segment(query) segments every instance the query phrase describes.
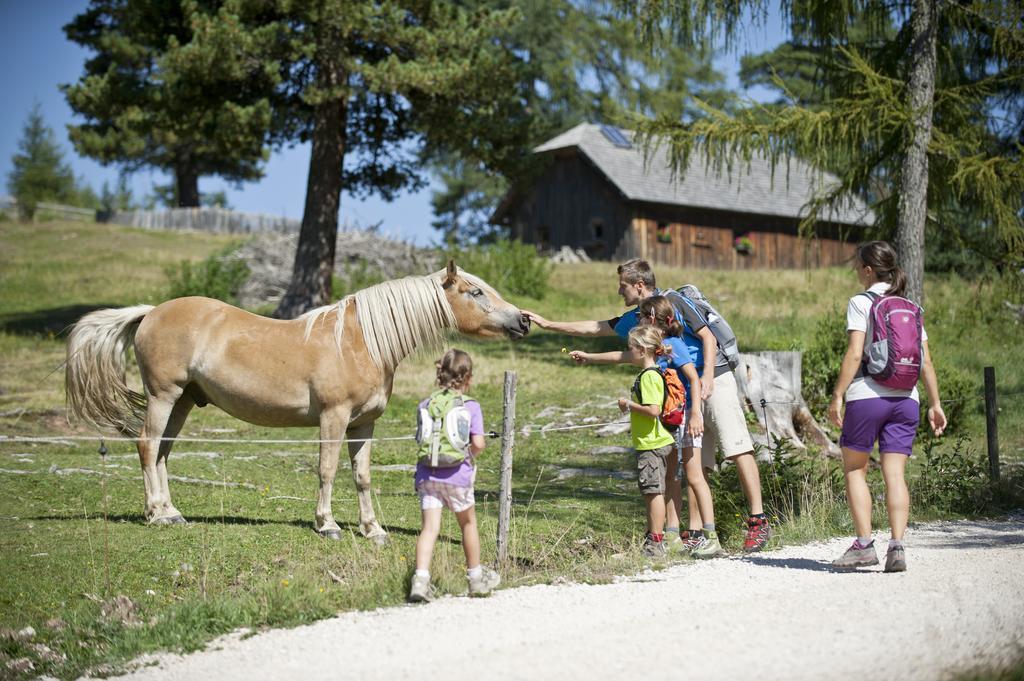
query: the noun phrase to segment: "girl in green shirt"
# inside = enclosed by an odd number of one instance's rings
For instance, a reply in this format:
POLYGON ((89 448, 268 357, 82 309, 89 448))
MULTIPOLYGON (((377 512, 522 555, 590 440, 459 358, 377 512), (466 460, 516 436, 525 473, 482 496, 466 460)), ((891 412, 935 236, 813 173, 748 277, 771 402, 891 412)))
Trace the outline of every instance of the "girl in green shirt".
POLYGON ((666 465, 666 458, 672 451, 675 441, 674 437, 660 421, 665 387, 663 379, 656 370, 656 357, 665 352, 664 334, 657 326, 643 325, 630 330, 627 340, 629 349, 640 359, 641 370, 630 397, 636 399, 620 398, 618 402, 621 411, 630 413, 631 433, 638 469, 638 485, 647 509, 647 533, 643 548, 644 555, 653 558, 665 557, 666 551, 664 540, 665 504, 664 498, 666 465))

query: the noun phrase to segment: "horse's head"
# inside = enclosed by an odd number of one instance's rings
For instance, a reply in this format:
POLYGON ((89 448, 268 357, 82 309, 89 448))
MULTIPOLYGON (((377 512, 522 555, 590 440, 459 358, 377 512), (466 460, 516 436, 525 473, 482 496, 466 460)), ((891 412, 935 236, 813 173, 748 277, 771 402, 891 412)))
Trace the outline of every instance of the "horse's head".
POLYGON ((478 277, 458 270, 453 260, 449 260, 446 271, 442 275, 442 285, 457 322, 457 327, 460 332, 467 335, 488 338, 504 336, 513 339, 523 338, 529 331, 529 320, 525 318, 520 310, 506 301, 491 287, 478 277))

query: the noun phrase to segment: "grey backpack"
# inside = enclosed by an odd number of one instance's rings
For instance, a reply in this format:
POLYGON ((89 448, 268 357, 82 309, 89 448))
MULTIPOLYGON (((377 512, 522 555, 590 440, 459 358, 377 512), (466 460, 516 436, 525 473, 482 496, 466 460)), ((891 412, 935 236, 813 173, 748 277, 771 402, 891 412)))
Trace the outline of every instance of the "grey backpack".
POLYGON ((720 355, 726 360, 731 370, 735 370, 740 364, 740 352, 735 334, 728 323, 703 295, 695 285, 687 284, 671 292, 680 294, 676 296, 669 296, 671 302, 673 298, 680 298, 690 305, 697 313, 700 318, 704 321, 715 337, 720 355))

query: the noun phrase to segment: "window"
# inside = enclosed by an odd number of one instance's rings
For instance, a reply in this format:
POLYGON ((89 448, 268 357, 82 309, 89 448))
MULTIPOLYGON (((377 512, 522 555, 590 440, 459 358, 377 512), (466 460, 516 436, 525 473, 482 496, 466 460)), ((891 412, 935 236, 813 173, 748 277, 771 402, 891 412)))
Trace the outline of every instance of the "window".
POLYGON ((666 223, 660 221, 657 225, 656 234, 656 239, 658 243, 671 244, 672 240, 671 227, 666 223))
POLYGON ((591 227, 592 237, 597 240, 601 240, 604 239, 604 225, 602 220, 598 219, 591 219, 591 227))
POLYGON ((626 149, 632 148, 631 143, 622 131, 616 126, 604 124, 600 128, 602 134, 615 146, 619 148, 626 149))

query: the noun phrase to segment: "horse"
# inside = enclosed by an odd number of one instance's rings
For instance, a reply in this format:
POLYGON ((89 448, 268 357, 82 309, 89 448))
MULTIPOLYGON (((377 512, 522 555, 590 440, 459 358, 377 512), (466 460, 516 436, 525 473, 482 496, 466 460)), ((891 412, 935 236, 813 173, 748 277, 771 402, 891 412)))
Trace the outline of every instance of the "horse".
POLYGON ((258 425, 276 427, 319 426, 319 493, 314 515, 314 529, 323 537, 340 540, 340 528, 332 515, 331 498, 341 444, 346 437, 359 506, 359 531, 363 536, 383 543, 388 535, 376 520, 370 496, 370 451, 375 422, 389 404, 397 364, 418 349, 441 346, 449 329, 472 337, 520 339, 529 332, 529 320, 482 279, 461 270, 450 260, 446 269, 427 276, 411 276, 371 286, 292 320, 269 319, 207 297, 183 297, 161 303, 95 311, 80 318, 69 335, 66 365, 67 413, 101 429, 111 428, 136 438, 145 492, 144 518, 153 525, 187 522, 172 502, 168 486, 167 461, 176 437, 193 407, 213 404, 234 417, 258 425), (128 346, 133 346, 144 392, 131 391, 125 379, 128 346))

